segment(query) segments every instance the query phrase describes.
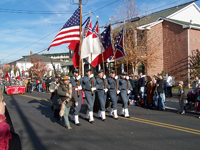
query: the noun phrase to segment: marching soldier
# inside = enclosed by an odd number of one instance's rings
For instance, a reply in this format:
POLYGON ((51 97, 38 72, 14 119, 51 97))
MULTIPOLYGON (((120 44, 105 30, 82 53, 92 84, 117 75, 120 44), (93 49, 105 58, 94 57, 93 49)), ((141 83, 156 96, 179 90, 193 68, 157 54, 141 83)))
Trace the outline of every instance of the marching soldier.
POLYGON ((74 77, 70 79, 71 81, 71 83, 73 87, 75 90, 76 95, 77 95, 78 100, 78 104, 79 105, 75 106, 74 110, 73 119, 76 125, 78 126, 82 125, 79 123, 79 113, 81 109, 81 106, 83 97, 82 86, 80 86, 82 85, 78 86, 79 79, 81 84, 83 82, 82 81, 80 74, 79 76, 79 72, 78 68, 75 68, 74 73, 74 77), (79 91, 79 96, 78 93, 78 89, 79 91))
POLYGON ((87 69, 86 72, 86 76, 83 77, 82 82, 82 87, 85 94, 86 99, 86 103, 88 107, 88 109, 86 113, 85 119, 88 120, 89 120, 90 123, 93 123, 94 122, 93 113, 93 108, 95 99, 96 81, 93 74, 91 73, 91 69, 87 69), (93 85, 92 87, 92 83, 93 81, 93 85))
POLYGON ((96 82, 97 94, 100 104, 100 110, 98 112, 98 118, 101 118, 103 122, 104 121, 106 120, 105 110, 106 112, 105 106, 107 97, 107 93, 108 89, 106 88, 107 87, 108 87, 107 81, 106 79, 106 75, 104 75, 103 70, 99 70, 98 73, 99 77, 97 79, 96 77, 96 82), (106 80, 106 87, 105 86, 104 84, 104 80, 106 80))
POLYGON ((50 98, 52 102, 52 108, 54 112, 54 117, 58 119, 59 119, 60 104, 59 106, 58 102, 59 96, 57 93, 58 88, 60 84, 59 81, 59 77, 56 76, 55 79, 55 81, 50 83, 49 91, 51 92, 51 96, 50 98))
MULTIPOLYGON (((116 80, 118 79, 118 75, 117 77, 114 70, 113 69, 110 73, 110 77, 108 79, 109 88, 108 93, 110 97, 111 102, 111 106, 109 114, 109 116, 113 117, 114 119, 118 119, 117 111, 117 107, 118 95, 120 92, 117 88, 117 92, 116 89, 116 80)), ((118 82, 119 84, 119 81, 118 82)))
POLYGON ((129 75, 128 77, 126 72, 122 72, 121 75, 121 79, 119 79, 119 87, 121 98, 123 103, 122 108, 121 115, 127 117, 125 118, 129 118, 128 104, 129 96, 130 93, 132 89, 132 87, 129 81, 129 75), (127 89, 127 82, 129 85, 129 89, 127 89))

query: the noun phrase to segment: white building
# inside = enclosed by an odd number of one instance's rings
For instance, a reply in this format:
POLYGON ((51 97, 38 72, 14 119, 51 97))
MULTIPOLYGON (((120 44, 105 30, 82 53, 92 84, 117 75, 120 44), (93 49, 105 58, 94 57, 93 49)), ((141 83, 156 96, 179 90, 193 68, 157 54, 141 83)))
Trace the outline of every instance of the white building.
MULTIPOLYGON (((52 74, 53 69, 54 71, 52 64, 53 62, 53 64, 55 67, 56 71, 64 72, 63 71, 61 67, 61 66, 63 62, 60 61, 55 59, 48 58, 48 57, 37 54, 33 54, 28 56, 23 56, 25 57, 18 60, 14 61, 8 64, 12 66, 13 65, 19 68, 21 72, 24 70, 26 71, 28 69, 34 65, 31 63, 32 58, 34 61, 35 59, 35 58, 39 60, 42 60, 42 62, 46 63, 51 70, 49 74, 49 75, 53 75, 52 74), (52 63, 50 62, 52 61, 52 63)), ((25 72, 25 75, 29 76, 27 75, 29 75, 28 72, 25 72)))

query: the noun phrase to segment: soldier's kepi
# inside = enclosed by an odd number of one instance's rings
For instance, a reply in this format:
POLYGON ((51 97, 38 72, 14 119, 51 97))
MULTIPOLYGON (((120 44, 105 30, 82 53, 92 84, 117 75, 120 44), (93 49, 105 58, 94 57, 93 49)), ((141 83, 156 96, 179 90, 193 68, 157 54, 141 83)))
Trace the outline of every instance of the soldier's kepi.
POLYGON ((93 109, 95 98, 95 92, 94 92, 96 89, 96 81, 93 74, 92 75, 91 69, 87 69, 86 72, 86 76, 83 77, 82 82, 82 87, 85 94, 86 99, 86 103, 88 107, 88 109, 86 113, 85 119, 88 120, 89 120, 90 123, 93 123, 94 122, 93 113, 93 109))
POLYGON ((122 72, 121 75, 121 79, 119 81, 119 85, 120 95, 123 103, 122 108, 121 115, 127 117, 129 117, 128 105, 129 95, 132 89, 132 85, 131 87, 129 80, 129 75, 128 77, 126 72, 122 72), (129 84, 129 86, 126 85, 129 84), (129 89, 126 88, 129 87, 129 89))
POLYGON ((117 77, 114 70, 113 69, 110 73, 110 76, 107 81, 108 81, 108 94, 110 98, 111 102, 111 108, 110 106, 109 116, 115 118, 113 119, 118 119, 117 111, 117 107, 118 95, 120 92, 117 88, 117 92, 116 89, 116 81, 119 82, 117 79, 118 79, 118 75, 117 77))
POLYGON ((77 68, 75 68, 73 72, 74 73, 74 77, 70 78, 72 79, 70 80, 72 85, 75 90, 76 95, 77 95, 78 100, 78 104, 77 107, 76 105, 74 109, 73 120, 77 126, 80 126, 81 125, 79 121, 79 113, 81 109, 81 105, 83 101, 83 97, 82 84, 82 79, 80 75, 79 74, 79 69, 77 68), (80 86, 78 86, 78 83, 80 79, 80 86), (79 94, 78 96, 78 91, 80 91, 79 94))
POLYGON ((98 73, 98 78, 96 78, 96 82, 97 94, 100 104, 100 107, 98 113, 98 118, 101 118, 103 122, 104 121, 106 120, 105 110, 106 112, 105 103, 106 105, 107 94, 108 88, 107 90, 108 85, 107 82, 106 77, 103 72, 103 70, 99 70, 98 73), (106 80, 106 87, 104 84, 104 80, 106 80))

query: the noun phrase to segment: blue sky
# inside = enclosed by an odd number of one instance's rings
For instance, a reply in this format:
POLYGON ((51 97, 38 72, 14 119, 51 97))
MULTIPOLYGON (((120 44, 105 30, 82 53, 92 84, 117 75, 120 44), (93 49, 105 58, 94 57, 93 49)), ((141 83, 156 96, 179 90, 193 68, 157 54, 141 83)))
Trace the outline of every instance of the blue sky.
MULTIPOLYGON (((78 6, 76 5, 72 5, 69 0, 5 0, 1 0, 0 3, 0 63, 7 63, 19 59, 24 55, 29 55, 32 50, 34 54, 47 48, 58 32, 73 13, 78 6)), ((92 15, 92 22, 94 26, 97 14, 99 16, 100 26, 104 26, 111 16, 115 15, 115 11, 119 5, 123 3, 123 0, 83 0, 83 3, 87 2, 83 7, 83 22, 88 16, 88 12, 91 11, 91 12, 96 11, 92 15), (113 2, 114 3, 106 7, 103 7, 113 2), (100 8, 102 9, 95 11, 100 8)), ((137 0, 136 2, 141 11, 144 10, 148 10, 148 12, 153 12, 158 11, 163 9, 181 4, 190 1, 188 0, 173 0, 169 1, 163 0, 137 0)), ((51 48, 49 52, 45 51, 41 53, 61 53, 68 52, 67 44, 51 48)), ((195 3, 200 7, 200 2, 198 1, 195 3)), ((73 1, 78 2, 78 0, 73 1)))

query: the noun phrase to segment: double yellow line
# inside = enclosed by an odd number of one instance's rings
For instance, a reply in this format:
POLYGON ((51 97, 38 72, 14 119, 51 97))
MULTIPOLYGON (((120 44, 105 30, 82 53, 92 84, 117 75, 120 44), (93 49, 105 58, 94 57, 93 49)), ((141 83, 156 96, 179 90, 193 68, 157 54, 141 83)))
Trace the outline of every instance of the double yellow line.
POLYGON ((170 124, 163 123, 149 120, 139 118, 133 117, 128 118, 122 117, 118 117, 120 118, 129 120, 138 122, 148 124, 157 126, 167 128, 181 131, 190 133, 200 135, 200 130, 193 129, 180 126, 178 126, 170 124))
MULTIPOLYGON (((195 134, 200 135, 200 130, 193 129, 180 126, 170 124, 159 122, 149 120, 133 117, 127 118, 119 116, 119 118, 128 120, 133 121, 134 121, 147 124, 157 126, 171 129, 185 132, 195 134)), ((44 100, 48 102, 49 102, 49 100, 44 98, 40 98, 27 95, 20 95, 22 96, 35 99, 40 100, 44 100)), ((108 113, 107 114, 108 116, 108 113)))
POLYGON ((44 98, 40 98, 27 95, 20 95, 22 96, 35 99, 38 100, 43 100, 49 102, 49 100, 44 98))

